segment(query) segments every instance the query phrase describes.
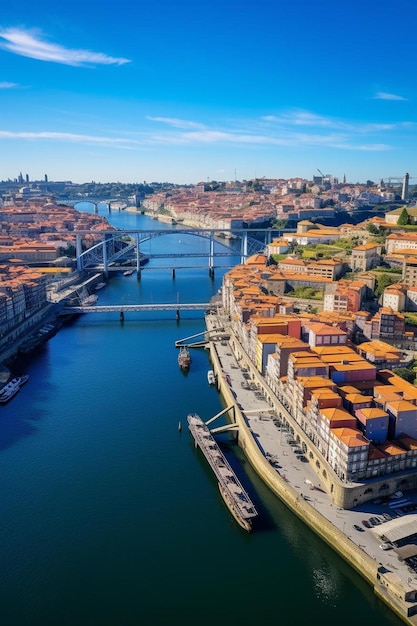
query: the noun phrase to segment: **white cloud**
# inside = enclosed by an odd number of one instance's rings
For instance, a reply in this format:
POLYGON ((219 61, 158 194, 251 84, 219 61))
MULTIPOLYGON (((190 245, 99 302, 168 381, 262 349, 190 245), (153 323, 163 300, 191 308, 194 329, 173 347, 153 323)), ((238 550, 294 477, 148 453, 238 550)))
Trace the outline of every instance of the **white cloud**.
POLYGON ((0 130, 0 139, 23 140, 54 140, 72 143, 82 143, 108 145, 122 147, 132 147, 140 144, 138 140, 123 138, 115 138, 103 136, 85 135, 81 134, 58 132, 45 131, 39 132, 32 132, 20 131, 20 132, 0 130))
POLYGON ((4 81, 2 82, 0 82, 0 89, 10 89, 17 88, 19 85, 16 83, 4 81))
POLYGON ((390 123, 360 123, 328 118, 306 111, 290 111, 277 116, 268 114, 260 119, 235 120, 209 125, 197 121, 165 116, 146 116, 146 120, 165 126, 156 130, 154 124, 147 128, 129 129, 129 133, 114 137, 111 131, 108 136, 47 131, 41 132, 10 132, 6 130, 0 131, 0 139, 35 141, 40 140, 85 144, 123 149, 141 149, 146 146, 183 146, 192 147, 211 146, 215 147, 238 146, 245 148, 264 148, 281 146, 296 149, 330 148, 335 150, 364 151, 374 152, 391 150, 395 146, 387 144, 384 137, 389 133, 390 143, 395 139, 394 131, 416 126, 413 122, 390 123))
POLYGON ((158 122, 166 124, 175 128, 180 128, 184 129, 189 128, 194 128, 203 129, 204 125, 200 123, 192 121, 175 118, 159 117, 146 116, 146 120, 147 119, 151 121, 158 122))
POLYGON ((408 99, 400 95, 383 92, 378 92, 374 97, 374 99, 386 100, 397 101, 404 101, 408 100, 408 99))
POLYGON ((70 49, 64 47, 58 44, 50 43, 42 39, 42 35, 39 31, 14 28, 0 30, 0 47, 15 54, 43 61, 53 62, 73 66, 100 65, 122 65, 131 61, 129 59, 119 58, 108 56, 102 53, 98 53, 86 50, 70 49))
POLYGON ((329 128, 337 128, 346 127, 346 124, 339 121, 324 117, 308 111, 298 110, 283 113, 281 116, 270 115, 262 117, 261 119, 267 122, 296 126, 311 126, 329 128))

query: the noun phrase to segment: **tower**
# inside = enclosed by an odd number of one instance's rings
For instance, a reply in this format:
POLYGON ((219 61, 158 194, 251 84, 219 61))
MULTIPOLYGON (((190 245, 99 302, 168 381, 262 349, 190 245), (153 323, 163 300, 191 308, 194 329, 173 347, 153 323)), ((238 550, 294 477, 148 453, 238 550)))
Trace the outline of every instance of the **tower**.
POLYGON ((407 201, 408 199, 408 193, 409 177, 409 173, 406 173, 404 176, 403 180, 402 189, 401 198, 403 201, 407 201))

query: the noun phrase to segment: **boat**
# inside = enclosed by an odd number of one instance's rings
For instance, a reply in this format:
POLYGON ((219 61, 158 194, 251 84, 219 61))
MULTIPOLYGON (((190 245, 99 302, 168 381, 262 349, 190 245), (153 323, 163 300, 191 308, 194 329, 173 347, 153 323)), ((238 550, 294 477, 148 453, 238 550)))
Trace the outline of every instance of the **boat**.
POLYGON ((98 296, 94 294, 92 294, 88 296, 82 301, 82 305, 84 306, 88 306, 92 305, 96 303, 98 299, 98 296))
POLYGON ((216 378, 213 370, 211 368, 207 373, 208 384, 210 385, 214 385, 216 382, 216 378))
POLYGON ((244 518, 240 513, 237 507, 234 499, 231 495, 229 491, 218 481, 218 487, 221 495, 226 505, 234 518, 242 528, 248 532, 250 532, 252 528, 250 521, 244 518))
POLYGON ((4 388, 0 394, 0 404, 5 404, 15 396, 18 392, 20 388, 19 384, 15 384, 15 385, 6 389, 5 390, 4 388))
POLYGON ((129 276, 133 274, 134 270, 133 269, 129 269, 123 272, 124 277, 125 276, 129 276))
POLYGON ((197 414, 189 414, 187 418, 189 429, 195 441, 195 445, 199 447, 213 470, 216 476, 220 493, 227 507, 235 519, 242 528, 248 532, 252 530, 252 521, 258 514, 256 509, 221 450, 210 431, 208 427, 197 414))
POLYGON ((106 286, 106 283, 104 282, 100 282, 96 284, 95 289, 96 291, 100 290, 106 286))
POLYGON ((180 351, 178 355, 178 364, 181 370, 188 370, 190 366, 191 362, 191 356, 189 351, 187 347, 185 346, 181 346, 180 351))
POLYGON ((5 385, 0 391, 0 404, 5 404, 15 396, 23 385, 28 381, 30 375, 25 375, 14 378, 5 385))

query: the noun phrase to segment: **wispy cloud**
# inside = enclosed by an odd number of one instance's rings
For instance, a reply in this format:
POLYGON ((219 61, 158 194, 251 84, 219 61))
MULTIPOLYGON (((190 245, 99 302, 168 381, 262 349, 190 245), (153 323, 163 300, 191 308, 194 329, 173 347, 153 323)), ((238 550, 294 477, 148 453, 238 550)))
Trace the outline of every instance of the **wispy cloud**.
POLYGON ((201 123, 193 121, 185 120, 180 119, 176 118, 158 117, 146 116, 146 120, 147 119, 151 121, 163 123, 175 128, 179 128, 183 129, 190 128, 194 128, 203 129, 204 125, 201 123))
POLYGON ((70 49, 60 45, 46 41, 41 32, 36 30, 28 30, 17 28, 11 28, 7 29, 0 29, 0 48, 15 54, 43 61, 58 63, 73 66, 110 65, 122 65, 131 61, 129 59, 113 57, 87 50, 70 49))
POLYGON ((42 140, 52 140, 70 143, 89 144, 97 144, 105 146, 130 147, 139 145, 141 142, 134 139, 82 134, 46 131, 34 132, 18 131, 20 132, 0 130, 0 139, 21 140, 35 141, 42 140))
POLYGON ((226 146, 239 146, 243 149, 265 148, 282 146, 292 149, 303 149, 326 148, 337 150, 379 152, 394 149, 394 141, 399 138, 394 132, 415 128, 417 124, 412 122, 390 123, 361 123, 327 118, 308 111, 289 112, 278 115, 268 115, 256 119, 234 120, 205 124, 199 121, 166 116, 146 116, 147 125, 115 136, 113 130, 104 134, 87 134, 53 131, 44 131, 40 132, 0 130, 0 140, 49 141, 136 150, 151 146, 185 146, 189 147, 212 146, 222 148, 226 146))
POLYGON ((384 100, 399 101, 407 101, 408 99, 400 95, 383 92, 378 92, 374 97, 374 99, 384 100))
POLYGON ((296 111, 291 111, 278 116, 273 115, 265 116, 262 119, 267 122, 286 124, 289 124, 295 126, 311 126, 329 128, 341 127, 346 125, 340 122, 308 111, 300 110, 294 110, 296 111))
POLYGON ((19 87, 20 86, 16 83, 4 81, 2 82, 0 82, 0 89, 11 89, 19 87))

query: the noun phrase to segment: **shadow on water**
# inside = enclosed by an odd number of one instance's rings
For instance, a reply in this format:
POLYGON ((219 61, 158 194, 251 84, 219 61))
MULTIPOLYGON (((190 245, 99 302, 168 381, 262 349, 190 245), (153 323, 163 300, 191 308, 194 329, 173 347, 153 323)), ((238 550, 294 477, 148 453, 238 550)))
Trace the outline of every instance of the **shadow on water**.
POLYGON ((25 419, 24 417, 17 414, 11 413, 7 415, 3 415, 3 411, 1 411, 2 427, 0 431, 0 449, 3 450, 12 447, 21 440, 35 434, 37 430, 33 424, 25 419))

